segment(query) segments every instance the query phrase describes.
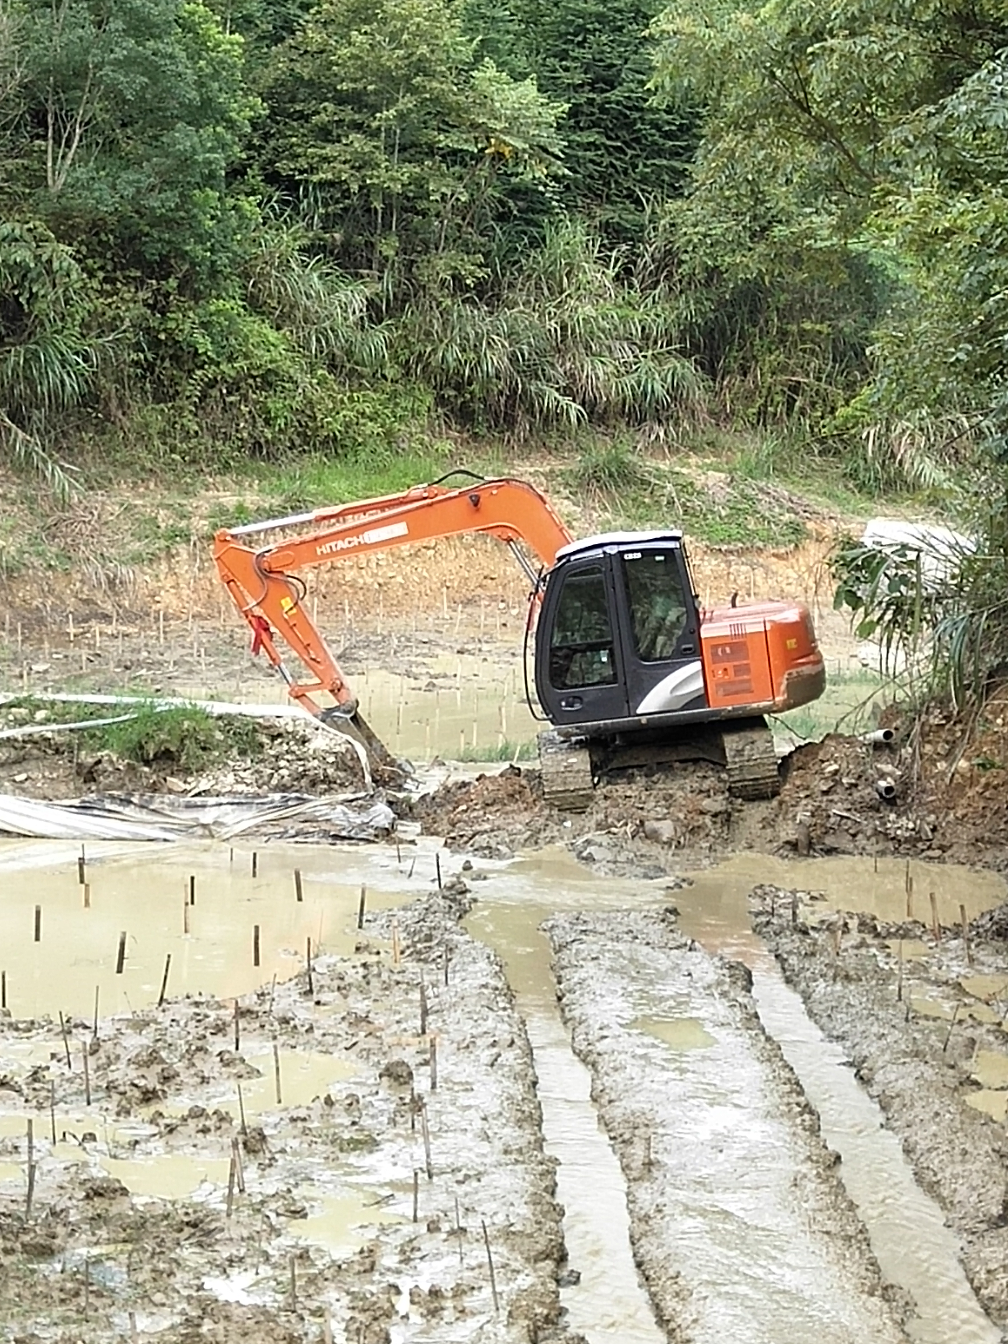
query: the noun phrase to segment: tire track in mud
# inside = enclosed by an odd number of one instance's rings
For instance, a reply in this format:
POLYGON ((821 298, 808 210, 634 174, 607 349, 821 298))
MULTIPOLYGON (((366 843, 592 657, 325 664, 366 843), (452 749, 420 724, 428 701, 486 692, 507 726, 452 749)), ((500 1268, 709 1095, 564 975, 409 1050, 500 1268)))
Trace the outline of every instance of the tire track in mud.
MULTIPOLYGON (((928 935, 921 925, 884 926, 870 916, 848 916, 808 922, 808 894, 766 886, 752 892, 753 924, 778 959, 786 982, 799 993, 810 1017, 825 1034, 846 1049, 859 1079, 881 1108, 889 1126, 899 1139, 921 1188, 936 1200, 961 1243, 963 1267, 978 1299, 1005 1339, 1008 1335, 1008 1145, 1004 1127, 965 1103, 974 1048, 998 1032, 963 1017, 961 1026, 952 1030, 949 1021, 923 1016, 912 1008, 916 991, 938 991, 958 1000, 967 999, 957 982, 968 966, 960 948, 933 949, 927 961, 907 963, 904 998, 897 1000, 897 959, 886 942, 903 937, 920 939, 928 935), (849 929, 838 955, 833 930, 842 920, 849 929), (799 914, 793 925, 790 914, 793 896, 799 914)), ((992 954, 975 945, 978 969, 1005 971, 1008 961, 1003 950, 992 954)))
POLYGON ((626 1177, 634 1254, 668 1338, 678 1344, 714 1344, 730 1338, 753 1344, 893 1344, 907 1338, 901 1324, 908 1306, 900 1294, 884 1286, 868 1238, 836 1171, 836 1160, 819 1137, 818 1120, 779 1048, 762 1029, 750 991, 752 978, 743 966, 712 957, 676 932, 669 916, 623 912, 553 917, 545 926, 553 946, 558 990, 575 1051, 592 1070, 594 1098, 626 1177), (671 1022, 676 1049, 651 1033, 671 1022))

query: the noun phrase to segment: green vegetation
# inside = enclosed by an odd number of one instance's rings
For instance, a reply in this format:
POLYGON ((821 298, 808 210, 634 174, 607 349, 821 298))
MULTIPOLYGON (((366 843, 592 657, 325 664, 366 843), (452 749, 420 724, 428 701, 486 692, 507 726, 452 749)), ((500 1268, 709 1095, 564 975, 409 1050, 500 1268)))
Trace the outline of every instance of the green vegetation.
POLYGON ((538 749, 536 740, 515 742, 506 740, 475 747, 466 746, 457 757, 463 762, 512 762, 520 760, 538 760, 538 749))
MULTIPOLYGON (((209 477, 249 483, 249 496, 295 505, 391 488, 507 445, 566 453, 570 489, 629 520, 679 521, 713 542, 786 542, 801 536, 801 518, 784 497, 794 484, 833 500, 904 490, 980 529, 980 556, 1003 556, 1007 402, 1003 372, 1008 315, 1008 166, 1003 106, 1008 14, 991 0, 843 0, 743 8, 701 0, 508 0, 116 0, 0 0, 0 446, 16 466, 42 474, 57 501, 121 478, 154 477, 181 500, 209 477), (724 435, 749 451, 711 450, 724 435)), ((977 560, 966 579, 969 618, 958 630, 937 612, 934 645, 983 674, 1003 656, 1000 560, 977 560)), ((172 505, 140 508, 106 565, 137 562, 206 525, 172 505)), ((0 542, 3 567, 66 557, 58 525, 0 542)))
POLYGON ((868 669, 858 669, 853 671, 830 670, 825 693, 818 701, 772 718, 772 725, 776 733, 782 733, 797 744, 820 740, 829 733, 838 732, 848 734, 869 731, 876 727, 882 710, 901 694, 893 682, 868 669))

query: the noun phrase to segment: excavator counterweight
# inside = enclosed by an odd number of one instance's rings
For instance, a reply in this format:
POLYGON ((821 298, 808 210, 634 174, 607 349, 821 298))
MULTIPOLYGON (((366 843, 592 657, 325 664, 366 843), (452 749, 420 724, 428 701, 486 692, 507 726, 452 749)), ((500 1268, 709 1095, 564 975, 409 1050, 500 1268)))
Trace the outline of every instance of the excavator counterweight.
POLYGON ((575 542, 545 498, 528 483, 508 478, 449 485, 445 479, 397 494, 219 531, 214 538, 214 559, 221 579, 253 633, 253 652, 263 652, 285 680, 291 697, 315 715, 338 714, 363 742, 380 779, 393 779, 397 764, 361 717, 349 685, 303 604, 305 586, 297 571, 365 552, 441 537, 481 532, 508 543, 530 581, 537 610, 534 677, 538 701, 554 728, 539 741, 545 793, 560 806, 586 807, 597 773, 637 763, 660 763, 699 755, 725 765, 732 791, 741 796, 769 796, 778 786, 776 758, 764 716, 807 703, 822 694, 826 675, 809 613, 799 604, 768 602, 703 611, 698 604, 681 532, 610 533, 575 542), (295 652, 309 677, 299 680, 286 668, 279 641, 295 652), (270 540, 256 548, 248 543, 252 537, 270 540))

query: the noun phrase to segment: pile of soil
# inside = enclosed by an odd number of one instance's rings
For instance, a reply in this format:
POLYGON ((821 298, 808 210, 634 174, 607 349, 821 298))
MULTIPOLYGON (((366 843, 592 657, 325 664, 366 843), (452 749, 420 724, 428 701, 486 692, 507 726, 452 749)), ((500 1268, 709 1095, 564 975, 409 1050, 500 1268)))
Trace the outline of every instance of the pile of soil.
POLYGON ((397 965, 376 932, 388 932, 389 916, 369 918, 352 957, 322 956, 295 980, 247 996, 235 1002, 190 997, 92 1024, 72 1018, 66 1023, 72 1067, 67 1068, 60 1023, 0 1018, 0 1109, 11 1119, 0 1138, 0 1249, 4 1281, 4 1326, 15 1338, 96 1341, 154 1332, 167 1344, 244 1339, 250 1344, 322 1338, 325 1314, 336 1338, 379 1344, 404 1329, 417 1340, 493 1339, 505 1344, 584 1344, 561 1324, 557 1280, 565 1255, 553 1160, 545 1156, 530 1046, 497 957, 458 928, 466 901, 436 895, 396 913, 402 956, 397 965), (161 1160, 209 1173, 196 1194, 169 1199, 132 1193, 132 1180, 161 1160), (274 1105, 271 1049, 277 1045, 287 1090, 295 1084, 297 1053, 308 1051, 330 1080, 312 1100, 274 1105), (333 1249, 308 1221, 347 1196, 360 1198, 358 1248, 333 1249), (24 1117, 35 1113, 31 1210, 22 1173, 29 1159, 24 1117), (486 1242, 492 1247, 497 1306, 487 1270, 486 1242), (418 1033, 421 996, 429 1019, 418 1033), (437 1079, 432 1075, 432 1041, 437 1045, 437 1079))
MULTIPOLYGON (((177 752, 164 751, 148 762, 126 759, 111 751, 89 750, 74 732, 56 731, 0 741, 0 791, 47 800, 111 793, 169 793, 206 796, 286 792, 332 794, 360 791, 365 783, 356 752, 338 735, 311 722, 292 719, 253 719, 222 717, 213 722, 221 740, 217 763, 200 768, 188 768, 177 752)), ((16 706, 0 711, 0 728, 22 727, 25 719, 16 706)), ((31 725, 44 729, 44 719, 31 725)))
POLYGON ((839 915, 824 910, 808 893, 761 886, 751 896, 754 927, 776 954, 786 979, 798 990, 812 1019, 848 1052, 858 1077, 880 1105, 902 1144, 921 1187, 935 1198, 962 1241, 964 1267, 981 1304, 1001 1329, 1008 1327, 1008 1282, 1003 1271, 1008 1258, 1008 1135, 1000 1102, 1008 1085, 1008 1039, 1001 996, 1008 987, 1008 956, 1002 939, 988 940, 988 931, 1005 927, 1007 909, 981 916, 972 925, 968 952, 960 932, 944 929, 938 942, 929 928, 912 920, 893 926, 864 913, 839 915))

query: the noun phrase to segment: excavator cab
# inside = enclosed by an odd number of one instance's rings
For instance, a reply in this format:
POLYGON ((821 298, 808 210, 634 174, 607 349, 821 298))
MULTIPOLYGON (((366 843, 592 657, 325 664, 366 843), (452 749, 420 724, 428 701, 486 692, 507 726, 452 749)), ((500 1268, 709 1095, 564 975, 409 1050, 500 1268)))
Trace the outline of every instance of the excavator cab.
POLYGON ((700 614, 679 531, 637 534, 617 533, 590 538, 562 548, 547 578, 537 630, 535 674, 538 699, 553 725, 625 724, 634 717, 707 708, 700 640, 700 614))

